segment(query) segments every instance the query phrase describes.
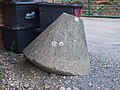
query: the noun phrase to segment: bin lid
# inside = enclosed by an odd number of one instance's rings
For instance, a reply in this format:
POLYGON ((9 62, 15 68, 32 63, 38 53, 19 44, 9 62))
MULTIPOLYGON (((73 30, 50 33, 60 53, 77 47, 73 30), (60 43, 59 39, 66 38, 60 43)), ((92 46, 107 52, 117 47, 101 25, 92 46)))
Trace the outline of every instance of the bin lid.
POLYGON ((42 6, 57 7, 70 7, 77 8, 75 7, 79 8, 82 8, 84 6, 81 4, 70 4, 58 3, 44 3, 38 2, 37 5, 42 6))
POLYGON ((33 2, 9 2, 1 1, 0 4, 5 5, 30 5, 28 4, 32 5, 30 4, 36 4, 36 2, 31 1, 33 2))

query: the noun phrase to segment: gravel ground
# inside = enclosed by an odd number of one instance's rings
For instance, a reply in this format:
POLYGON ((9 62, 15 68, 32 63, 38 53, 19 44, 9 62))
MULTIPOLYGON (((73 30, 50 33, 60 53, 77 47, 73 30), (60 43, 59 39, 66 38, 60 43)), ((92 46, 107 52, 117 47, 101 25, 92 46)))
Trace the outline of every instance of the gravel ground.
POLYGON ((37 68, 33 65, 27 60, 25 58, 22 54, 14 54, 13 52, 9 52, 2 49, 0 51, 0 90, 120 90, 120 28, 119 23, 120 25, 120 19, 104 19, 98 18, 100 19, 92 18, 83 18, 85 26, 85 29, 88 47, 89 57, 90 57, 91 71, 88 75, 84 76, 62 76, 50 73, 47 73, 37 68))

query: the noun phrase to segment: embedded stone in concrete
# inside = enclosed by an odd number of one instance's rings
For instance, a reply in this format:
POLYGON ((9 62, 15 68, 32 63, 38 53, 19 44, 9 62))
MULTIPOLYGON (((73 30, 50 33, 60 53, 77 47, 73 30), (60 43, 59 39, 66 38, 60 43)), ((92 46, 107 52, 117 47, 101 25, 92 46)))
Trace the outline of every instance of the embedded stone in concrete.
POLYGON ((64 13, 59 17, 45 30, 29 45, 23 50, 24 55, 34 64, 40 68, 48 72, 53 73, 65 75, 85 75, 89 73, 90 66, 89 62, 87 46, 86 42, 84 29, 83 22, 80 18, 64 13))

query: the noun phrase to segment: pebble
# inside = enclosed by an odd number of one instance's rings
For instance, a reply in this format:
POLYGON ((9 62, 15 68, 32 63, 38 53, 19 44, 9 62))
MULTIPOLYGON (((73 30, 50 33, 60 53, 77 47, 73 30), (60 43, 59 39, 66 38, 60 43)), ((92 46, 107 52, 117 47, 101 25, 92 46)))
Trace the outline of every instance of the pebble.
POLYGON ((3 82, 0 78, 0 84, 1 86, 3 82))
POLYGON ((120 80, 119 78, 114 78, 113 81, 115 82, 120 80))
POLYGON ((35 90, 31 88, 30 88, 27 90, 35 90))
POLYGON ((0 71, 3 67, 3 65, 0 65, 0 71))
POLYGON ((37 86, 35 85, 33 89, 34 90, 38 90, 37 86))
POLYGON ((58 90, 65 90, 65 88, 61 86, 60 86, 58 90))
POLYGON ((2 87, 0 87, 0 90, 6 90, 2 87))
POLYGON ((46 84, 44 86, 44 90, 49 89, 50 89, 50 85, 46 84))
POLYGON ((4 85, 7 85, 7 82, 4 78, 2 81, 4 85))
POLYGON ((26 89, 29 89, 30 84, 27 82, 24 84, 24 88, 26 89))
POLYGON ((64 76, 63 75, 63 79, 66 79, 68 77, 64 76))
POLYGON ((18 86, 17 88, 16 86, 15 90, 19 90, 18 86))
POLYGON ((36 87, 34 87, 33 90, 38 90, 38 88, 36 87))
POLYGON ((90 85, 92 85, 91 81, 89 84, 90 85))
POLYGON ((12 85, 10 86, 15 87, 15 83, 14 82, 10 84, 12 85))
POLYGON ((24 74, 22 74, 22 79, 24 76, 24 74))
POLYGON ((76 87, 73 87, 73 90, 80 90, 76 87))
POLYGON ((73 90, 69 87, 68 86, 66 90, 73 90))

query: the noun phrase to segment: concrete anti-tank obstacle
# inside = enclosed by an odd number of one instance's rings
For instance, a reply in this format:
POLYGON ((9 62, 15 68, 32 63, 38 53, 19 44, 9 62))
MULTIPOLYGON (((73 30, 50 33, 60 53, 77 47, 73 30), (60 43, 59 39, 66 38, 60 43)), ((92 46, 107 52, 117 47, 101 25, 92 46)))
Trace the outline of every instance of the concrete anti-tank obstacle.
POLYGON ((88 56, 88 52, 87 47, 85 35, 83 22, 80 18, 64 13, 56 19, 49 27, 45 30, 30 44, 23 50, 24 55, 34 64, 38 67, 50 73, 54 73, 64 75, 84 75, 88 74, 90 69, 90 65, 88 56))

